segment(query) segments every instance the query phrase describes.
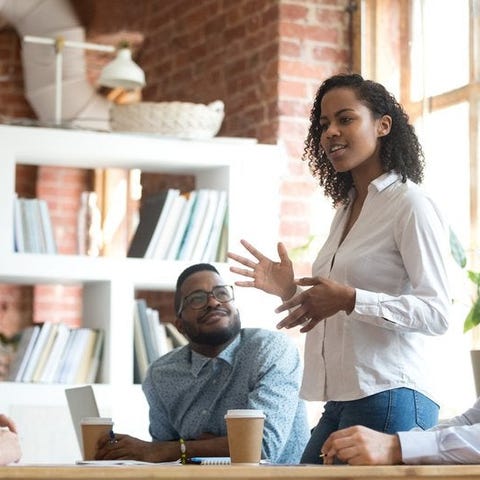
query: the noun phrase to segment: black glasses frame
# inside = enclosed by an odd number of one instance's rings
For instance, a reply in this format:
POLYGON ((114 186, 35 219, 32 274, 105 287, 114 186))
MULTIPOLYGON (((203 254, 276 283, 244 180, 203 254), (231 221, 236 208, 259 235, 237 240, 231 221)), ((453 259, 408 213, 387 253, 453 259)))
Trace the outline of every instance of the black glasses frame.
POLYGON ((234 300, 234 290, 232 285, 217 285, 210 291, 200 290, 196 290, 183 298, 181 302, 178 310, 177 315, 180 315, 183 310, 185 306, 189 306, 193 310, 200 310, 204 308, 208 303, 210 297, 213 296, 218 302, 223 303, 227 303, 234 300), (194 307, 190 304, 190 300, 192 296, 201 293, 205 294, 205 301, 202 305, 198 307, 194 307), (225 300, 218 298, 215 292, 220 289, 227 289, 230 293, 229 299, 225 300))

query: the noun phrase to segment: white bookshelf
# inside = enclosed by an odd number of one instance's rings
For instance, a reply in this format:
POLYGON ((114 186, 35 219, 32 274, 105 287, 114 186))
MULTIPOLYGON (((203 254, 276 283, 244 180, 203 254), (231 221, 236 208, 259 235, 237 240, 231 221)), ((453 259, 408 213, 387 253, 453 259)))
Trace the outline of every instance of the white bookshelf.
MULTIPOLYGON (((143 171, 173 174, 190 174, 195 176, 197 188, 221 189, 228 191, 229 249, 241 252, 239 240, 244 237, 268 254, 275 256, 279 221, 279 182, 285 171, 286 155, 282 146, 262 145, 248 139, 214 139, 207 141, 195 141, 136 135, 11 126, 0 126, 0 221, 2 225, 0 240, 0 283, 23 284, 78 284, 83 286, 83 325, 103 329, 105 333, 105 344, 100 378, 101 410, 112 413, 120 430, 148 439, 148 413, 139 385, 133 385, 133 302, 136 289, 148 290, 173 291, 177 276, 191 262, 177 262, 132 258, 94 258, 81 256, 15 253, 13 243, 13 220, 16 164, 44 165, 83 168, 138 168, 143 171), (128 419, 133 407, 137 414, 128 419)), ((74 460, 78 455, 72 426, 69 438, 59 438, 46 422, 65 417, 69 420, 63 385, 16 384, 5 382, 0 385, 0 411, 14 416, 21 431, 28 433, 24 439, 24 461, 47 462, 74 460), (50 447, 47 459, 42 451, 34 447, 39 438, 50 447), (47 414, 38 417, 39 409, 47 414)), ((251 289, 237 289, 237 299, 244 326, 272 327, 275 301, 251 289)), ((217 264, 222 273, 229 278, 228 265, 217 264)))

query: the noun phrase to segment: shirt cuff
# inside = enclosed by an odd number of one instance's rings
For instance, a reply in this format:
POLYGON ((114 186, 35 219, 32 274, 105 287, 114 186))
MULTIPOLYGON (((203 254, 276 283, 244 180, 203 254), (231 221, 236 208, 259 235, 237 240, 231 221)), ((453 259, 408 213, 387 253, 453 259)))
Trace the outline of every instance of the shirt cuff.
POLYGON ((356 295, 354 311, 359 314, 365 315, 376 316, 382 316, 381 311, 379 298, 379 294, 375 292, 368 291, 356 288, 356 295))
POLYGON ((439 455, 439 451, 436 436, 436 432, 424 431, 410 431, 406 432, 397 432, 400 441, 402 453, 402 459, 405 464, 415 464, 422 463, 422 459, 426 457, 431 458, 439 455))

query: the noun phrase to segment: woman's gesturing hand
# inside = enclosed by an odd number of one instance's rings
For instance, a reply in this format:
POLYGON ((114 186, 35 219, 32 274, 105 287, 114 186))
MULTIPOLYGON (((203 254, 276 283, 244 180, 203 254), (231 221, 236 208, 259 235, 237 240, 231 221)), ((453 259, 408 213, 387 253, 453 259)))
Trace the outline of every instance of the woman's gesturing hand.
POLYGON ((355 305, 355 288, 341 284, 330 279, 319 277, 304 277, 295 282, 300 286, 309 286, 312 287, 298 294, 286 301, 276 309, 276 313, 280 313, 287 310, 293 310, 282 321, 277 324, 277 328, 291 328, 297 326, 302 325, 300 332, 304 333, 309 331, 315 327, 319 322, 333 315, 339 311, 343 310, 350 314, 355 305))
POLYGON ((252 280, 235 281, 235 285, 243 287, 255 287, 267 293, 279 296, 284 300, 288 299, 295 293, 296 289, 294 278, 293 266, 286 249, 283 243, 278 243, 277 248, 280 261, 276 262, 267 257, 245 240, 240 240, 245 249, 258 261, 256 262, 245 257, 229 252, 228 257, 248 268, 242 268, 231 266, 230 271, 248 278, 252 280))

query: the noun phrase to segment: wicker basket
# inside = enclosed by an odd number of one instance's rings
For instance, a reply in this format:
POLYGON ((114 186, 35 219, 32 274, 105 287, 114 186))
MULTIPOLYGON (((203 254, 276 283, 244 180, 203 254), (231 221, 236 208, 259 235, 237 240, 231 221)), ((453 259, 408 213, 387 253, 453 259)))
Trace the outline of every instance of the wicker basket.
POLYGON ((197 139, 206 139, 214 137, 220 129, 224 116, 224 105, 222 101, 218 100, 207 105, 184 102, 143 102, 127 105, 114 105, 111 111, 111 127, 113 131, 152 133, 167 136, 197 139))

